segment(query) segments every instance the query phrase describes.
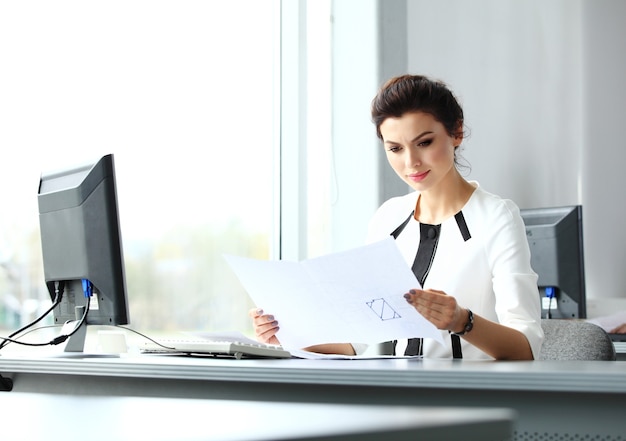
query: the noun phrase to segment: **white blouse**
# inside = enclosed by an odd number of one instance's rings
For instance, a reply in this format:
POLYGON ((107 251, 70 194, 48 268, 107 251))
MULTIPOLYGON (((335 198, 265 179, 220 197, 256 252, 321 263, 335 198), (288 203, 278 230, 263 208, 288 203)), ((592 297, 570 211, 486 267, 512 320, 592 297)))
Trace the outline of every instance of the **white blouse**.
MULTIPOLYGON (((443 221, 435 254, 424 287, 443 291, 455 297, 460 305, 487 319, 515 329, 523 333, 528 339, 533 354, 537 359, 543 339, 543 332, 540 325, 541 311, 537 285, 537 276, 530 266, 530 253, 523 222, 518 208, 513 202, 484 191, 477 183, 472 182, 477 188, 461 211, 468 230, 463 234, 454 216, 443 221)), ((390 199, 377 210, 369 225, 368 242, 378 241, 387 237, 410 216, 414 209, 419 193, 413 192, 407 195, 390 199)), ((412 217, 395 241, 409 266, 413 264, 420 240, 420 223, 412 217)), ((424 356, 431 358, 452 358, 451 340, 447 331, 443 331, 445 347, 430 339, 424 339, 424 356)), ((488 355, 461 339, 462 354, 464 359, 490 359, 488 355)), ((402 355, 399 348, 404 344, 400 341, 397 354, 402 355)))

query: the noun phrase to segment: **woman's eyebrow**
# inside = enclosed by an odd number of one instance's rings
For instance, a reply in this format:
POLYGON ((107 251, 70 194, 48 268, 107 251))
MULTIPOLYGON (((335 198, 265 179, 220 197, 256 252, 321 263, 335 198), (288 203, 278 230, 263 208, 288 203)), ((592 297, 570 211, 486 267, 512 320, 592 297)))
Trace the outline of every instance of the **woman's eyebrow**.
POLYGON ((423 132, 414 138, 411 142, 413 143, 417 141, 423 137, 427 135, 433 134, 435 132, 429 131, 425 131, 423 132))
MULTIPOLYGON (((409 142, 414 143, 416 142, 423 137, 435 133, 432 131, 424 131, 418 135, 409 142)), ((384 140, 384 144, 402 145, 401 144, 401 143, 396 141, 390 140, 384 140)))

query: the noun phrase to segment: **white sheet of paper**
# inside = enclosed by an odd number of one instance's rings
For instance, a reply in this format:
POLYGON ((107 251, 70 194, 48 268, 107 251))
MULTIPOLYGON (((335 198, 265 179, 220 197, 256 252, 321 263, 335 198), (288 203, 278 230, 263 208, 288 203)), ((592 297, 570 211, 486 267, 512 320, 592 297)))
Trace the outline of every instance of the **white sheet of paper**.
POLYGON ((422 360, 423 356, 419 355, 409 356, 381 355, 353 355, 331 354, 324 354, 307 351, 299 349, 291 349, 290 352, 293 358, 298 358, 314 360, 361 360, 384 359, 403 359, 422 360))
POLYGON ((313 344, 347 342, 372 344, 402 338, 422 337, 434 339, 443 344, 441 333, 435 326, 424 318, 403 298, 403 294, 414 288, 419 287, 419 283, 399 252, 394 240, 390 238, 358 248, 298 262, 286 261, 266 261, 226 255, 225 258, 254 302, 266 312, 275 316, 280 326, 277 336, 285 349, 307 347, 313 344))
POLYGON ((609 315, 598 317, 591 319, 586 320, 591 323, 595 324, 603 328, 607 333, 611 331, 621 325, 626 323, 626 311, 619 311, 609 315))

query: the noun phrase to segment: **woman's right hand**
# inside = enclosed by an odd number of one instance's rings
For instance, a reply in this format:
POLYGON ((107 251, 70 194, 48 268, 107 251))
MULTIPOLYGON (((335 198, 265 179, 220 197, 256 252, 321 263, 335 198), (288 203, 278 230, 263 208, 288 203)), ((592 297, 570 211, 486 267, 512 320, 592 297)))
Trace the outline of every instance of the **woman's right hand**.
POLYGON ((273 315, 265 314, 263 310, 258 308, 254 308, 249 311, 249 315, 252 319, 255 333, 257 340, 263 343, 277 345, 281 345, 275 334, 277 333, 279 329, 278 322, 275 320, 273 315))
POLYGON ((626 323, 622 323, 622 324, 616 327, 609 331, 609 333, 614 334, 626 334, 626 323))

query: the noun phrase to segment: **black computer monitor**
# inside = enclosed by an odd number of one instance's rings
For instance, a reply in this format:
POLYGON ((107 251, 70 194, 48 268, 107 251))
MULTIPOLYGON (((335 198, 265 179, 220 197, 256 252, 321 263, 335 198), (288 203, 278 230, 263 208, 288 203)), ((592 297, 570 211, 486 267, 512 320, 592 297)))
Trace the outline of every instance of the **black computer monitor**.
MULTIPOLYGON (((53 312, 55 323, 78 322, 85 310, 85 304, 90 303, 84 324, 105 325, 121 325, 129 323, 129 318, 124 265, 119 219, 113 155, 107 155, 94 162, 41 175, 38 199, 44 274, 50 297, 54 302, 60 285, 63 299, 53 312)), ((76 335, 74 344, 70 338, 65 351, 82 352, 85 336, 84 329, 76 335)))
POLYGON ((542 306, 542 317, 547 318, 586 318, 586 298, 583 241, 582 205, 529 209, 520 210, 526 227, 526 233, 531 253, 531 266, 538 275, 538 285, 542 306))

